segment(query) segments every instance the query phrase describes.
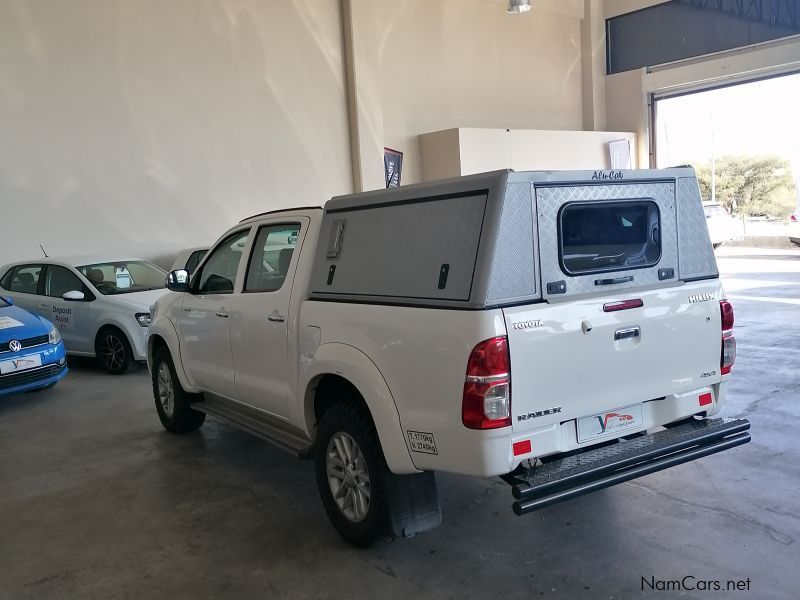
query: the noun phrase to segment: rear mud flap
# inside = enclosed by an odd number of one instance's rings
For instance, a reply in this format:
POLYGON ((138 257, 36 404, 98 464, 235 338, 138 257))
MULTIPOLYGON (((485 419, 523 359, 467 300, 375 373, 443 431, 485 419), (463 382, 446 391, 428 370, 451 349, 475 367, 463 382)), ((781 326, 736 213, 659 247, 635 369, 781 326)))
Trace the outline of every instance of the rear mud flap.
POLYGON ((398 475, 387 473, 385 481, 391 527, 393 536, 409 538, 434 529, 442 523, 442 516, 436 486, 434 472, 424 472, 411 475, 398 475))
POLYGON ((502 478, 511 485, 514 498, 513 510, 518 516, 585 494, 602 489, 741 445, 750 442, 750 422, 745 419, 692 419, 658 432, 628 439, 621 439, 617 443, 583 451, 527 469, 522 467, 502 478))

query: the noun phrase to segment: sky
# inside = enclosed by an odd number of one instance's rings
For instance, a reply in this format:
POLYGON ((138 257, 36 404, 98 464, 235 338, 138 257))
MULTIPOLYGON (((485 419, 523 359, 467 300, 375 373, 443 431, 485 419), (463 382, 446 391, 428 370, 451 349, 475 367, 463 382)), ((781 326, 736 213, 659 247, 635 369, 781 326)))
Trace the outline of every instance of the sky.
POLYGON ((658 167, 710 162, 713 153, 718 157, 728 154, 776 154, 790 160, 796 181, 800 182, 800 74, 796 74, 658 101, 656 130, 658 167))

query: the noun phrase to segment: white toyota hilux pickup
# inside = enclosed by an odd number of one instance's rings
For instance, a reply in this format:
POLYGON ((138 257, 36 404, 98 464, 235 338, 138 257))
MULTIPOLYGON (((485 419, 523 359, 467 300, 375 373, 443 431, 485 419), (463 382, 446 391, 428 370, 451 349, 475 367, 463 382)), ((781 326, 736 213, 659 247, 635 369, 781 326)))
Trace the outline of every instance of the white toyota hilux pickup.
POLYGON ((521 514, 749 442, 748 420, 709 418, 721 409, 735 355, 732 309, 720 282, 693 169, 665 170, 574 172, 498 172, 334 198, 321 207, 287 209, 247 218, 222 236, 191 275, 181 269, 168 274, 169 293, 154 304, 148 338, 148 360, 158 416, 166 430, 178 433, 198 430, 208 413, 314 461, 322 502, 337 531, 351 543, 366 547, 383 535, 413 536, 441 523, 434 471, 503 478, 512 487, 514 513, 521 514))

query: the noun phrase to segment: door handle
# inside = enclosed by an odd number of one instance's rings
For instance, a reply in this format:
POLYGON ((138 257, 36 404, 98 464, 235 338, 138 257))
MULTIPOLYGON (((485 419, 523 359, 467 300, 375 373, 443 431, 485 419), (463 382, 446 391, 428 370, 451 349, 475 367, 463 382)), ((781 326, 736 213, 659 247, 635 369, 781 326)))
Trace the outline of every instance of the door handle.
POLYGON ((624 276, 622 277, 606 279, 598 279, 594 282, 596 286, 608 285, 612 285, 630 282, 634 280, 633 276, 624 276))
POLYGON ((269 321, 274 322, 283 322, 285 321, 285 317, 281 315, 276 311, 272 311, 274 312, 272 313, 267 317, 269 321))
POLYGON ((224 318, 228 318, 229 316, 229 314, 228 313, 218 312, 216 314, 217 317, 224 318))
POLYGON ((615 341, 632 338, 636 338, 640 336, 640 330, 639 326, 630 328, 622 329, 617 330, 614 335, 614 339, 615 341))

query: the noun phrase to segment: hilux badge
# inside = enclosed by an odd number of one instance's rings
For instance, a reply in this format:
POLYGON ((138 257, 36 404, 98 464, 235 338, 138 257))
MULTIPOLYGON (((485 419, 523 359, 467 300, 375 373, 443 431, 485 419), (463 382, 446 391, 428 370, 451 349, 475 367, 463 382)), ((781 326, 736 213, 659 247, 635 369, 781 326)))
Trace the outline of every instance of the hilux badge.
POLYGON ((688 298, 689 303, 696 303, 708 301, 713 300, 714 296, 713 293, 703 293, 701 294, 690 295, 688 298))

